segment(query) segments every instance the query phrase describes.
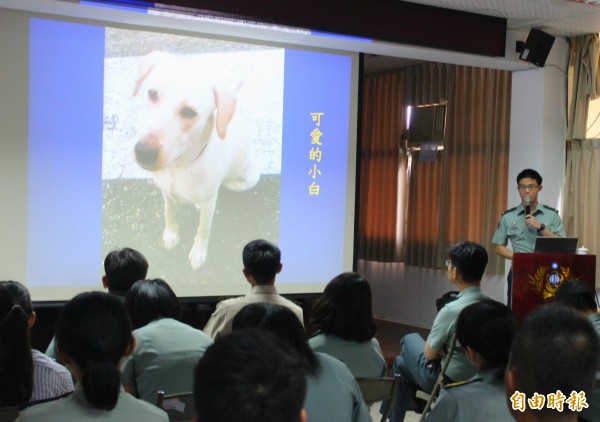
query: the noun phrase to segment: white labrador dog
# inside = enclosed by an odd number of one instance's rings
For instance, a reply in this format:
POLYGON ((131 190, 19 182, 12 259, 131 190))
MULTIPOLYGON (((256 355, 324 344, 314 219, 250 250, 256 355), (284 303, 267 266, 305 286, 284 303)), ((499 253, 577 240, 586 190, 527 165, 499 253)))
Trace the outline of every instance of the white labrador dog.
POLYGON ((199 61, 162 52, 154 52, 145 57, 140 64, 138 77, 134 90, 134 96, 141 92, 146 96, 148 108, 134 148, 135 159, 141 167, 151 172, 155 183, 163 194, 165 226, 163 237, 164 245, 169 251, 179 243, 179 230, 174 208, 176 202, 194 204, 200 212, 199 224, 189 256, 190 265, 196 270, 206 261, 209 237, 219 189, 222 184, 233 191, 242 191, 254 187, 259 179, 259 172, 253 146, 253 139, 242 117, 236 111, 238 86, 231 90, 220 86, 210 77, 206 77, 206 67, 199 61))

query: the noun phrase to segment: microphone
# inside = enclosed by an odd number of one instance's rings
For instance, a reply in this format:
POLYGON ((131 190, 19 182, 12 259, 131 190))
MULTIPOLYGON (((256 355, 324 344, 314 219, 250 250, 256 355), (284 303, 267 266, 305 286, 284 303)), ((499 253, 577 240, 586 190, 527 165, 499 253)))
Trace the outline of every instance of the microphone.
POLYGON ((530 202, 530 195, 525 195, 524 199, 525 209, 525 215, 529 215, 531 213, 530 202))

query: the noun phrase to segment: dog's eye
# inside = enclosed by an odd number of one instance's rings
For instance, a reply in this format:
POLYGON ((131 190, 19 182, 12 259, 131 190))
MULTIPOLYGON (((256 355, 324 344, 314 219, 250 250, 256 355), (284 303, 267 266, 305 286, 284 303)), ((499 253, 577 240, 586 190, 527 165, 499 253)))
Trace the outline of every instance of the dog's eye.
POLYGON ((154 102, 158 101, 158 94, 156 90, 152 89, 148 91, 148 96, 151 101, 154 102))
POLYGON ((180 110, 180 116, 184 119, 191 119, 195 118, 198 114, 194 109, 188 106, 184 107, 180 110))

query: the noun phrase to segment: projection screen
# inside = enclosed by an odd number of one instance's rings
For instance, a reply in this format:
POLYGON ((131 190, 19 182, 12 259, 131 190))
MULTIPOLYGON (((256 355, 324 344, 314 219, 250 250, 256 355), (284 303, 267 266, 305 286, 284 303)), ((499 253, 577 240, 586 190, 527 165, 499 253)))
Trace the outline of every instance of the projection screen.
POLYGON ((335 274, 353 269, 358 75, 358 54, 283 43, 279 32, 266 28, 258 39, 238 37, 239 27, 225 23, 214 32, 215 23, 197 22, 191 32, 188 20, 175 16, 164 16, 145 8, 117 8, 91 3, 45 1, 19 3, 43 5, 41 9, 19 10, 0 8, 0 54, 3 60, 0 82, 1 109, 0 118, 0 181, 1 207, 0 278, 25 282, 34 301, 65 301, 80 291, 100 289, 104 256, 113 249, 128 246, 143 252, 150 264, 148 278, 164 278, 180 297, 192 298, 244 294, 249 288, 242 274, 241 250, 248 241, 263 238, 281 247, 283 268, 277 282, 281 293, 318 293, 335 274))

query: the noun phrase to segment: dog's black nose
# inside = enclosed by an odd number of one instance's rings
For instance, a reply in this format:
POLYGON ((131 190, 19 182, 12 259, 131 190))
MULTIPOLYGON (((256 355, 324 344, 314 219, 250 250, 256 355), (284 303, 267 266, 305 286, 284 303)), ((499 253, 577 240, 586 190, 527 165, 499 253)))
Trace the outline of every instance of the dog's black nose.
POLYGON ((139 141, 135 146, 134 151, 137 162, 145 169, 152 169, 156 164, 159 154, 159 148, 151 146, 146 145, 139 141))

